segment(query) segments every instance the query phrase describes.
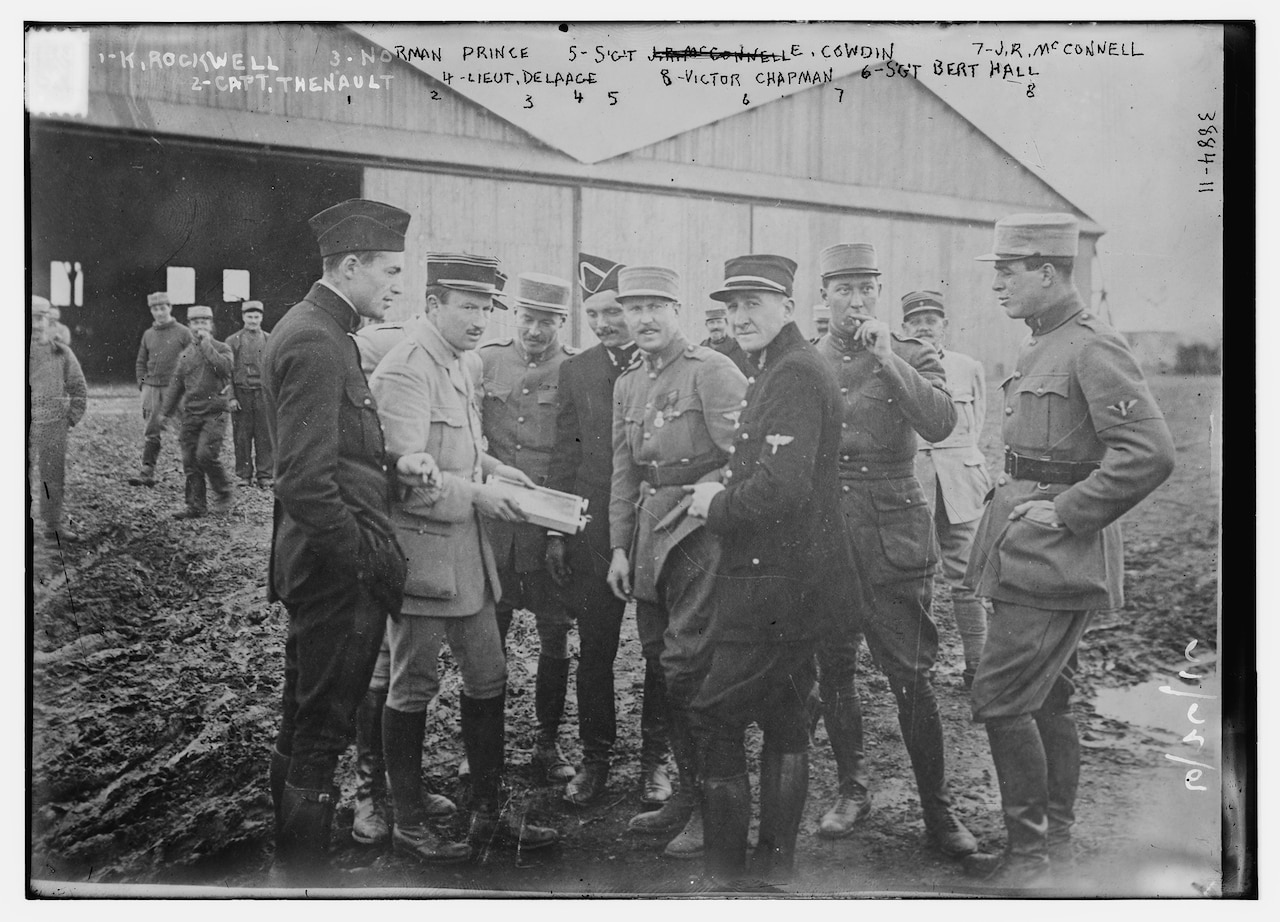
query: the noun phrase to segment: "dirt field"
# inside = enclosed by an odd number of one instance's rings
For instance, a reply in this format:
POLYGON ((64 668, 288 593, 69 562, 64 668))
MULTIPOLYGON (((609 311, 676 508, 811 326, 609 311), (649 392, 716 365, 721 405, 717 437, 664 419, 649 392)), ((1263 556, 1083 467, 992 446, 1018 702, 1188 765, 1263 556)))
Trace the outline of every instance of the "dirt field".
MULTIPOLYGON (((34 652, 32 677, 31 878, 42 881, 258 887, 271 857, 266 766, 277 719, 286 613, 264 600, 271 503, 267 492, 243 489, 231 515, 188 522, 170 518, 183 502, 176 438, 167 435, 154 490, 124 485, 138 462, 142 423, 133 387, 92 388, 88 414, 71 438, 67 507, 81 542, 58 550, 36 546, 32 563, 34 652)), ((1080 894, 1198 896, 1219 892, 1219 775, 1211 768, 1188 790, 1187 765, 1168 756, 1219 765, 1216 700, 1201 699, 1203 747, 1182 739, 1194 727, 1177 692, 1216 695, 1219 449, 1209 419, 1220 420, 1220 379, 1160 377, 1151 382, 1178 444, 1178 467, 1171 480, 1127 518, 1127 607, 1097 617, 1082 646, 1083 689, 1077 701, 1085 748, 1077 834, 1083 871, 1069 891, 1080 894)), ((355 846, 350 840, 350 754, 342 762, 344 796, 335 825, 335 845, 349 886, 510 892, 675 894, 699 892, 698 868, 660 858, 660 842, 627 835, 625 822, 636 810, 638 707, 643 672, 632 620, 617 661, 621 740, 608 798, 586 811, 561 810, 557 790, 533 785, 524 767, 532 750, 532 675, 537 643, 529 616, 513 627, 508 714, 510 779, 523 806, 564 833, 564 845, 538 858, 494 851, 458 868, 429 869, 386 851, 355 846)), ((953 862, 929 850, 891 695, 864 653, 863 690, 875 809, 858 835, 832 844, 812 834, 834 791, 834 763, 821 728, 812 755, 812 781, 795 882, 780 893, 853 895, 981 893, 953 862)), ((940 583, 934 611, 944 640, 936 680, 944 715, 952 790, 959 813, 985 846, 996 850, 1004 840, 997 787, 984 732, 970 720, 948 590, 940 583)), ((460 753, 456 674, 451 668, 429 728, 423 767, 442 791, 465 801, 453 772, 460 753)), ((984 447, 994 472, 999 458, 997 414, 990 414, 984 447)), ((578 756, 572 688, 563 739, 571 758, 578 756)))

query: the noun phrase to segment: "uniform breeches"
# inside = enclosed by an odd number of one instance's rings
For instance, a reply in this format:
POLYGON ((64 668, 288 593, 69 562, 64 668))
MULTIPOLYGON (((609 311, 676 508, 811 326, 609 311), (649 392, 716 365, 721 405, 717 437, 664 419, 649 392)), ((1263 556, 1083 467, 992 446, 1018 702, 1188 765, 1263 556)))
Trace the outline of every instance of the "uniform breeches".
POLYGON ((44 421, 33 419, 30 429, 30 456, 35 469, 32 485, 38 495, 38 500, 46 532, 61 527, 65 473, 65 462, 68 428, 65 417, 44 421))
POLYGON ((442 618, 406 614, 387 622, 389 693, 386 705, 400 712, 423 712, 439 691, 439 655, 442 644, 447 641, 462 678, 463 694, 477 700, 498 697, 505 689, 507 673, 505 658, 495 616, 492 598, 487 593, 484 607, 476 615, 442 618))
POLYGON ((160 451, 164 419, 162 412, 168 387, 143 384, 142 389, 142 413, 145 423, 143 456, 142 463, 144 467, 153 467, 160 451))
POLYGON ((282 719, 276 746, 278 752, 291 758, 287 781, 296 787, 317 791, 331 786, 338 759, 353 735, 355 711, 367 691, 386 621, 385 611, 361 584, 354 581, 331 594, 288 607, 289 623, 285 651, 285 678, 282 706, 282 719))
POLYGON ((245 480, 255 477, 259 481, 270 480, 273 475, 273 456, 267 424, 266 403, 262 389, 236 388, 234 392, 241 409, 232 414, 236 475, 245 480))
POLYGON ((987 641, 971 693, 974 720, 985 721, 1048 710, 1065 713, 1074 688, 1075 656, 1078 645, 1093 615, 1091 610, 1049 610, 993 600, 993 613, 989 621, 987 641))
POLYGON ((661 604, 637 600, 637 628, 645 658, 660 661, 666 682, 668 700, 673 708, 686 709, 697 693, 711 661, 707 638, 720 555, 719 541, 704 529, 699 529, 684 539, 668 556, 657 586, 661 604))
POLYGON ((499 566, 499 582, 503 589, 502 598, 496 606, 497 623, 504 648, 514 610, 523 609, 533 612, 540 645, 540 656, 552 659, 568 659, 568 635, 573 624, 573 617, 562 601, 550 574, 542 569, 522 573, 509 566, 499 566))
POLYGON ((940 567, 942 575, 953 587, 953 598, 974 598, 974 592, 962 588, 974 539, 980 519, 957 523, 948 522, 939 487, 939 495, 936 501, 934 518, 940 549, 940 567))
POLYGON ((197 508, 203 508, 205 504, 205 477, 218 495, 226 494, 230 488, 227 475, 219 459, 226 430, 226 413, 216 413, 208 415, 184 414, 180 436, 183 465, 188 484, 187 505, 197 508))

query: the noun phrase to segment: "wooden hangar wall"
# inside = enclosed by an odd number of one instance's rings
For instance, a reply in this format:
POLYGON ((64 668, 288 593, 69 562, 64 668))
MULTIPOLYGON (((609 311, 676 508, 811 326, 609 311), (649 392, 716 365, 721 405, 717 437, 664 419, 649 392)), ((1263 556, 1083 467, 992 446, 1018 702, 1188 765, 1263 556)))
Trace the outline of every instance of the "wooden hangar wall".
MULTIPOLYGON (((812 329, 811 307, 818 302, 817 253, 832 242, 859 240, 875 243, 884 275, 880 315, 896 325, 898 298, 908 290, 936 286, 948 295, 954 347, 982 358, 994 370, 1011 356, 1024 331, 998 311, 990 292, 990 267, 971 258, 990 248, 992 222, 1013 210, 1072 211, 1081 217, 1083 232, 1076 282, 1088 298, 1099 227, 918 81, 863 80, 858 74, 806 90, 600 163, 582 165, 401 61, 377 64, 394 78, 386 88, 351 106, 337 93, 291 93, 267 101, 252 93, 199 92, 152 70, 92 67, 89 124, 233 148, 362 167, 363 193, 412 210, 411 251, 466 249, 500 256, 508 273, 539 271, 574 277, 578 249, 627 262, 664 262, 682 273, 686 295, 682 321, 691 338, 702 338, 706 293, 719 285, 724 259, 747 251, 783 253, 799 262, 795 299, 802 328, 812 329)), ((192 55, 236 49, 249 56, 323 74, 335 47, 382 51, 342 26, 231 26, 94 27, 91 31, 93 61, 100 52, 161 49, 192 55)), ((421 305, 424 266, 411 259, 403 315, 421 305)), ((571 338, 585 346, 592 338, 575 312, 571 338)), ((305 221, 305 215, 279 215, 281 225, 305 221)))

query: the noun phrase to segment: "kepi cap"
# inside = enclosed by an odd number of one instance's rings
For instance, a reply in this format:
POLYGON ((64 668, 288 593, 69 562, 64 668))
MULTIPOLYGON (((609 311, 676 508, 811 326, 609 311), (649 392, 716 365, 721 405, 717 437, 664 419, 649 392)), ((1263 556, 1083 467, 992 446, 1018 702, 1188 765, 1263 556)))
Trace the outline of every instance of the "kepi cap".
POLYGON ((508 306, 538 310, 561 315, 568 315, 571 296, 571 283, 558 277, 539 273, 522 273, 516 277, 514 291, 502 293, 501 297, 508 302, 508 306))
POLYGON ((993 251, 974 258, 979 261, 993 261, 1014 260, 1030 257, 1046 257, 1075 258, 1078 254, 1079 222, 1075 216, 1063 213, 1015 214, 1001 219, 995 224, 993 251))
MULTIPOLYGON (((507 278, 500 270, 498 258, 465 253, 428 253, 427 258, 427 285, 436 285, 450 289, 492 296, 499 294, 507 278)), ((506 305, 497 300, 496 306, 506 310, 506 305)))
POLYGON ((213 319, 213 312, 210 307, 201 305, 194 305, 188 308, 186 317, 188 321, 195 319, 213 319))
POLYGON ((166 292, 154 292, 147 295, 147 304, 149 308, 160 304, 171 304, 170 295, 166 292))
POLYGON ((769 291, 791 297, 797 263, 790 258, 769 254, 752 254, 732 258, 725 263, 725 278, 723 286, 709 294, 713 300, 726 301, 733 293, 747 291, 769 291))
POLYGON ((240 310, 242 314, 253 311, 262 312, 264 311, 263 302, 255 300, 246 300, 241 303, 240 310))
POLYGON ((351 199, 325 209, 308 220, 309 224, 317 239, 322 257, 343 253, 372 251, 403 252, 405 248, 404 240, 411 217, 407 211, 385 203, 361 199, 351 199))
POLYGON ((706 308, 704 320, 721 319, 727 319, 727 309, 723 306, 718 305, 706 308))
POLYGON ((659 297, 679 302, 680 298, 680 276, 672 269, 656 266, 629 266, 621 269, 618 275, 618 298, 635 297, 659 297))
POLYGON ((819 257, 820 276, 824 281, 830 277, 845 275, 881 275, 877 262, 877 255, 874 245, 865 243, 840 243, 828 247, 822 250, 819 257))
POLYGON ((31 314, 33 317, 48 314, 52 306, 49 300, 41 296, 32 296, 31 301, 31 314))
POLYGON ((903 296, 901 300, 904 320, 913 314, 928 311, 933 311, 945 315, 945 308, 942 294, 936 291, 928 290, 912 291, 903 296))

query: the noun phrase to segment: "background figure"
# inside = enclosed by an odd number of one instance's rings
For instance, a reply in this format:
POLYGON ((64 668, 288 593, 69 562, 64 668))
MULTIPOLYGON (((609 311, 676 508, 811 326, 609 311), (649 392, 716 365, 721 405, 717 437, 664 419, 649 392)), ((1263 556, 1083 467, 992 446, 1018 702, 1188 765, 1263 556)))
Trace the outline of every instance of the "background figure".
POLYGON ((702 758, 707 869, 722 882, 743 875, 751 810, 744 732, 754 721, 764 734, 760 760, 760 824, 753 872, 764 881, 790 878, 808 787, 808 737, 805 705, 814 683, 815 646, 861 591, 840 514, 837 458, 840 442, 842 405, 833 374, 795 325, 792 291, 796 262, 780 256, 754 255, 727 261, 724 286, 711 296, 726 302, 734 334, 760 371, 747 389, 738 423, 738 444, 722 481, 691 485, 690 516, 706 518, 708 530, 722 539, 722 568, 712 603, 710 668, 692 707, 702 758))
MULTIPOLYGON (((545 486, 555 441, 560 367, 573 350, 558 339, 570 306, 571 283, 549 275, 526 273, 516 278, 514 290, 502 296, 514 313, 517 337, 486 343, 478 349, 483 363, 483 431, 490 453, 500 462, 522 470, 536 486, 545 486)), ((563 783, 572 779, 576 771, 560 749, 558 735, 565 704, 570 663, 567 639, 573 619, 559 597, 545 563, 547 532, 546 527, 495 520, 486 525, 497 563, 502 593, 495 612, 504 649, 514 610, 525 609, 534 613, 539 645, 535 690, 536 737, 533 764, 548 782, 563 783)))
POLYGON ((815 335, 810 340, 811 343, 815 344, 824 336, 829 332, 830 314, 830 308, 824 303, 820 303, 813 306, 811 310, 814 324, 815 335))
POLYGON ((51 304, 47 313, 48 321, 49 339, 68 347, 71 347, 71 332, 67 325, 63 324, 60 320, 60 308, 51 304))
POLYGON ((233 360, 232 380, 234 395, 231 404, 236 473, 241 485, 250 486, 256 474, 257 486, 264 488, 270 487, 273 475, 273 458, 267 423, 266 405, 261 380, 262 358, 269 336, 261 328, 263 317, 263 304, 259 301, 244 301, 241 306, 243 328, 226 338, 226 345, 232 350, 233 360))
POLYGON ((711 348, 731 359, 745 377, 754 374, 754 368, 746 353, 729 331, 725 306, 717 304, 706 309, 704 317, 709 336, 700 345, 711 348))
POLYGON ((941 293, 934 291, 913 291, 902 298, 904 333, 937 348, 957 415, 956 425, 949 436, 939 442, 928 442, 921 435, 916 458, 916 473, 932 512, 941 554, 941 572, 951 585, 954 618, 962 641, 964 660, 963 681, 966 688, 971 687, 986 637, 987 610, 984 602, 963 585, 974 535, 991 483, 979 443, 985 418, 986 398, 985 372, 980 362, 967 355, 946 348, 948 323, 941 293))
POLYGON ((389 496, 406 482, 421 482, 424 459, 386 453, 376 407, 351 336, 365 317, 380 319, 400 294, 409 213, 384 203, 356 199, 338 204, 310 218, 323 262, 323 276, 276 326, 264 356, 262 375, 277 469, 269 599, 283 601, 289 613, 281 723, 268 779, 276 812, 276 850, 271 879, 288 886, 327 880, 327 847, 336 795, 332 780, 339 757, 351 738, 354 714, 367 691, 388 616, 400 612, 406 564, 390 521, 389 496))
POLYGON ((207 507, 206 480, 216 493, 212 511, 219 513, 228 511, 235 493, 220 459, 227 421, 225 389, 231 378, 232 358, 230 347, 213 339, 213 315, 210 307, 197 305, 188 309, 188 320, 194 339, 179 358, 170 387, 166 391, 163 416, 168 419, 182 406, 180 441, 185 479, 185 509, 174 515, 179 518, 196 518, 204 515, 207 507))
MULTIPOLYGON (((946 855, 956 857, 976 851, 976 840, 953 814, 946 774, 942 722, 931 679, 939 638, 931 616, 933 571, 938 559, 937 541, 923 491, 914 471, 918 435, 932 441, 944 439, 955 426, 956 414, 935 349, 924 343, 895 335, 875 314, 881 287, 874 246, 867 244, 835 244, 819 254, 823 296, 832 313, 830 331, 815 347, 835 372, 844 401, 840 458, 841 503, 851 543, 866 571, 872 600, 861 621, 872 656, 887 678, 898 707, 899 723, 912 764, 929 841, 946 855)), ((859 638, 840 637, 819 648, 820 679, 825 722, 840 774, 839 799, 822 819, 819 834, 828 837, 848 836, 871 809, 860 706, 855 681, 859 638)))
POLYGON ((161 436, 164 426, 163 409, 168 388, 179 357, 193 340, 191 331, 171 317, 171 301, 167 292, 157 292, 147 295, 148 306, 153 317, 153 326, 143 333, 136 361, 136 378, 142 397, 142 414, 145 422, 144 443, 140 472, 137 476, 127 479, 130 485, 153 486, 155 481, 154 470, 161 447, 161 436))
POLYGON ((47 327, 49 303, 44 297, 33 296, 31 303, 31 333, 29 363, 30 407, 30 460, 37 474, 35 478, 45 539, 52 542, 78 541, 79 536, 65 527, 63 513, 66 450, 68 430, 76 425, 84 415, 87 404, 86 382, 78 361, 69 346, 53 336, 47 327))
MULTIPOLYGON (((585 497, 590 517, 585 529, 575 536, 549 535, 545 564, 577 622, 580 645, 576 684, 582 768, 566 786, 563 800, 575 806, 586 806, 605 794, 617 732, 614 668, 626 603, 611 592, 606 581, 610 557, 608 512, 613 459, 612 436, 614 384, 636 355, 617 295, 618 264, 580 255, 583 309, 597 345, 567 359, 560 367, 555 447, 548 471, 548 487, 585 497)), ((673 793, 665 767, 668 751, 661 666, 652 658, 646 658, 640 729, 641 792, 644 805, 659 808, 673 793)))
POLYGON ((1079 234, 1076 217, 1066 214, 1021 214, 997 221, 993 252, 977 259, 994 262, 993 290, 1007 316, 1023 320, 1031 330, 1003 387, 1005 468, 979 526, 968 570, 968 583, 994 602, 988 639, 971 692, 974 719, 985 723, 998 779, 1007 840, 1002 856, 972 856, 968 867, 1001 888, 1068 884, 1075 867, 1071 839, 1080 767, 1080 745, 1071 704, 1077 647, 1095 611, 1123 606, 1123 542, 1117 520, 1170 476, 1176 452, 1169 429, 1124 338, 1086 309, 1072 279, 1079 234))
POLYGON ((619 272, 619 294, 628 328, 643 356, 618 378, 614 391, 612 496, 609 511, 612 558, 606 579, 619 599, 635 598, 639 639, 646 658, 660 660, 664 675, 670 738, 680 778, 679 789, 660 809, 641 813, 628 822, 632 832, 661 835, 679 832, 665 847, 665 856, 680 859, 700 858, 704 848, 697 745, 690 723, 689 708, 710 663, 706 636, 720 555, 720 540, 705 529, 703 520, 690 517, 684 486, 717 479, 734 449, 734 424, 741 410, 747 381, 728 358, 708 348, 689 344, 679 327, 679 278, 672 269, 634 265, 619 272))

